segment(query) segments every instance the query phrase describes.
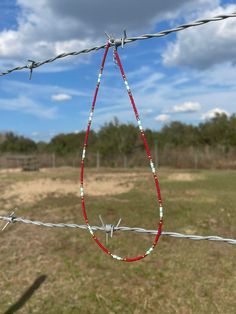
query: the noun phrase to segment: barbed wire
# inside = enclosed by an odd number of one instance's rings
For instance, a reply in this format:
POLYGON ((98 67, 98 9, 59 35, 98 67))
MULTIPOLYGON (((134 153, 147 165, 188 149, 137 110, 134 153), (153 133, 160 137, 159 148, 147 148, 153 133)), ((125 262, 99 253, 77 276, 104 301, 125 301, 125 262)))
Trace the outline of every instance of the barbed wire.
MULTIPOLYGON (((27 219, 21 217, 17 217, 11 214, 10 216, 0 216, 0 220, 6 221, 8 223, 6 224, 19 222, 21 223, 52 228, 77 228, 87 230, 87 225, 82 225, 70 223, 52 223, 39 221, 35 220, 35 221, 27 219)), ((166 232, 164 231, 160 234, 163 236, 168 236, 176 238, 181 238, 193 240, 202 240, 222 242, 230 244, 236 245, 236 239, 225 238, 218 236, 207 236, 195 235, 183 234, 175 232, 166 232)), ((103 231, 112 236, 113 233, 117 231, 126 231, 138 233, 155 234, 158 232, 155 230, 148 230, 143 228, 122 226, 117 227, 111 224, 106 224, 100 227, 98 226, 91 226, 91 229, 95 231, 103 231)), ((5 225, 4 227, 3 229, 5 229, 5 225)))
MULTIPOLYGON (((114 46, 118 46, 126 44, 140 40, 142 40, 160 37, 192 27, 199 26, 211 22, 223 20, 232 17, 236 17, 236 12, 232 12, 234 13, 228 14, 220 15, 210 18, 198 20, 187 24, 183 24, 171 29, 164 30, 160 32, 152 34, 146 34, 134 37, 115 39, 110 38, 110 44, 114 46)), ((90 52, 99 50, 105 48, 106 44, 103 45, 72 52, 60 54, 54 57, 41 62, 37 62, 30 60, 30 64, 13 68, 1 73, 0 72, 0 76, 7 75, 15 71, 18 71, 26 69, 30 69, 30 77, 31 77, 33 69, 41 66, 69 56, 76 56, 80 54, 90 53, 90 52)), ((4 230, 9 223, 22 222, 20 223, 29 224, 46 227, 54 228, 74 228, 87 229, 86 225, 71 224, 65 223, 51 223, 38 221, 34 221, 27 219, 19 217, 15 217, 13 212, 10 216, 0 216, 0 220, 6 221, 7 223, 3 228, 4 230)), ((230 239, 217 236, 204 236, 183 234, 174 232, 167 232, 163 231, 162 234, 164 236, 168 236, 178 238, 184 238, 194 240, 203 240, 223 242, 230 244, 236 244, 236 239, 230 239)), ((149 230, 141 228, 135 227, 134 228, 123 226, 116 226, 109 224, 107 224, 101 227, 97 226, 92 226, 91 229, 95 231, 103 231, 107 233, 112 235, 116 231, 128 231, 140 233, 156 234, 157 230, 149 230)))
MULTIPOLYGON (((119 46, 140 40, 150 39, 153 38, 162 37, 168 35, 172 33, 181 31, 189 28, 206 24, 210 22, 219 21, 227 19, 227 18, 236 17, 236 12, 232 12, 234 13, 219 15, 215 16, 215 17, 197 20, 189 23, 180 25, 174 28, 169 29, 161 31, 157 33, 149 34, 144 34, 139 36, 126 38, 116 39, 111 40, 111 45, 115 46, 119 46)), ((26 69, 30 69, 30 77, 31 77, 33 69, 41 66, 69 56, 77 56, 77 55, 89 53, 93 51, 97 51, 105 48, 106 44, 101 45, 93 47, 74 52, 62 53, 52 58, 48 59, 44 61, 37 62, 30 60, 30 64, 23 66, 19 66, 5 71, 0 73, 0 76, 4 76, 9 74, 15 71, 18 71, 26 69)))

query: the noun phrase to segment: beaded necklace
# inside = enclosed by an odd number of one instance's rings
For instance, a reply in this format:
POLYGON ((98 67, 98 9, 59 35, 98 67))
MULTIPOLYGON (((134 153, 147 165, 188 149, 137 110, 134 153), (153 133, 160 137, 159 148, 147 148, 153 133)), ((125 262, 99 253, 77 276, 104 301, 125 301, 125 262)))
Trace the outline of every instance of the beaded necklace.
POLYGON ((85 220, 88 229, 93 239, 106 254, 117 260, 127 262, 132 262, 140 260, 144 258, 151 253, 157 244, 161 233, 163 222, 163 211, 161 194, 158 180, 156 172, 147 141, 134 100, 120 59, 117 49, 114 49, 114 57, 119 67, 122 77, 124 81, 131 104, 135 115, 146 152, 149 161, 155 184, 157 194, 156 195, 159 207, 159 217, 160 217, 156 235, 152 245, 143 255, 139 255, 135 257, 121 257, 111 253, 99 240, 95 235, 89 223, 89 222, 85 205, 84 186, 84 163, 86 154, 86 150, 88 143, 88 139, 89 135, 94 111, 102 75, 108 51, 110 47, 110 43, 109 40, 106 46, 99 73, 90 113, 86 132, 85 136, 81 162, 80 181, 81 185, 80 188, 80 192, 82 207, 83 216, 85 220))

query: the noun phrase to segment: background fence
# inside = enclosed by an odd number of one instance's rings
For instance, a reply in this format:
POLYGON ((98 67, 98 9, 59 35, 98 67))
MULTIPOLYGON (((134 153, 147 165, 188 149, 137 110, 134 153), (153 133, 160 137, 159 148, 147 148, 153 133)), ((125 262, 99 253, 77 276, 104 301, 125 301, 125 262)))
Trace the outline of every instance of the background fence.
MULTIPOLYGON (((179 168, 208 169, 236 169, 236 148, 231 147, 229 149, 223 146, 212 147, 208 146, 197 147, 179 148, 173 147, 170 145, 166 145, 161 149, 153 148, 152 153, 153 159, 158 167, 161 166, 179 168)), ((61 155, 55 153, 41 154, 33 155, 33 159, 31 155, 14 154, 10 153, 0 155, 0 168, 4 169, 9 168, 23 168, 31 162, 32 164, 32 170, 37 170, 37 167, 33 165, 39 164, 40 168, 69 166, 70 167, 80 167, 81 155, 80 150, 77 153, 61 155)), ((97 168, 106 167, 122 168, 143 167, 147 167, 147 161, 143 151, 138 151, 135 153, 127 155, 121 154, 117 154, 113 156, 103 156, 98 150, 96 153, 88 152, 85 166, 97 168)))

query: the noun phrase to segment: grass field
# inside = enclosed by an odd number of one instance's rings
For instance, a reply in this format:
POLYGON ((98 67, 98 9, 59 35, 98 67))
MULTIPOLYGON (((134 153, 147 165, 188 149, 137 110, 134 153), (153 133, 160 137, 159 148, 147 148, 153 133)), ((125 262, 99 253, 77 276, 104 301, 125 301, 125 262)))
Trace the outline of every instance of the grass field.
MULTIPOLYGON (((236 247, 228 244, 161 237, 157 247, 152 254, 140 262, 130 263, 118 262, 105 255, 92 240, 88 231, 69 229, 52 229, 15 223, 0 234, 1 255, 0 260, 0 313, 26 313, 102 313, 225 313, 236 313, 236 247)), ((236 239, 236 214, 235 210, 236 198, 236 172, 208 170, 201 171, 187 170, 160 169, 159 175, 164 205, 164 230, 191 234, 208 235, 218 235, 236 239)), ((0 216, 9 213, 13 207, 19 207, 17 215, 32 219, 54 222, 70 222, 83 224, 79 194, 79 170, 64 168, 33 173, 0 172, 0 216)), ((151 174, 144 169, 117 170, 103 169, 98 172, 90 169, 86 173, 87 183, 85 187, 87 210, 91 225, 101 225, 98 217, 101 213, 106 223, 116 223, 121 216, 123 225, 155 229, 159 214, 155 197, 155 190, 151 174)), ((116 254, 133 256, 144 252, 152 243, 153 236, 148 235, 117 232, 109 243, 109 249, 116 254)), ((105 242, 104 233, 97 232, 98 237, 105 242)))

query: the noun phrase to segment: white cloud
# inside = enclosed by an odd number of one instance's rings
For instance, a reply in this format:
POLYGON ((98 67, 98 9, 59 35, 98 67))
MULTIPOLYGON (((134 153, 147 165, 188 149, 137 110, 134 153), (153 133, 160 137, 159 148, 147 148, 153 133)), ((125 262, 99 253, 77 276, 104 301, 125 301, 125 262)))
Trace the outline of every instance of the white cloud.
POLYGON ((155 72, 153 73, 149 73, 149 75, 147 76, 145 76, 145 78, 134 84, 133 87, 135 89, 140 89, 138 90, 144 92, 152 89, 156 89, 158 85, 158 81, 165 77, 164 73, 161 73, 155 72))
POLYGON ((199 111, 201 109, 201 105, 197 102, 193 102, 190 101, 186 102, 182 103, 184 104, 179 105, 175 105, 173 108, 170 112, 177 113, 189 113, 199 111))
POLYGON ((63 94, 67 94, 71 96, 86 97, 90 97, 91 93, 87 91, 83 91, 71 88, 66 88, 68 87, 46 84, 39 84, 24 82, 13 80, 0 80, 0 90, 12 94, 19 94, 21 91, 23 95, 27 94, 28 97, 35 98, 42 98, 48 100, 51 96, 52 95, 63 94))
POLYGON ((148 115, 152 114, 153 113, 153 109, 149 108, 145 109, 142 110, 143 114, 148 115))
MULTIPOLYGON (((192 28, 184 31, 177 34, 177 39, 173 42, 168 44, 167 48, 163 54, 163 61, 166 66, 181 66, 194 68, 202 70, 211 67, 216 64, 228 62, 234 65, 236 62, 236 18, 230 18, 219 22, 213 22, 200 27, 192 28)), ((196 18, 205 18, 223 14, 231 13, 236 11, 236 4, 232 4, 224 7, 219 6, 213 10, 208 10, 203 13, 196 18)))
MULTIPOLYGON (((156 123, 155 117, 162 114, 171 115, 176 104, 182 104, 189 103, 191 98, 191 103, 198 103, 201 107, 198 111, 193 111, 189 114, 179 113, 178 119, 183 122, 196 124, 200 122, 203 114, 213 108, 221 108, 231 114, 235 111, 235 104, 236 92, 235 87, 236 73, 231 66, 220 65, 213 70, 209 69, 203 72, 191 71, 178 72, 168 77, 168 84, 165 76, 159 80, 155 88, 147 91, 134 86, 135 84, 130 84, 140 115, 144 127, 157 128, 162 124, 156 123), (153 111, 149 114, 145 114, 147 109, 153 111), (179 82, 184 82, 180 87, 179 82)), ((127 121, 127 116, 120 113, 124 111, 130 106, 128 97, 122 85, 118 88, 113 86, 108 86, 106 81, 102 87, 100 96, 102 107, 98 104, 95 115, 95 124, 99 115, 99 121, 109 121, 112 117, 116 116, 123 121, 127 121), (109 115, 103 116, 108 111, 109 115)), ((155 73, 155 67, 147 75, 143 77, 143 81, 138 78, 138 82, 139 86, 145 86, 147 77, 155 73)), ((129 120, 134 122, 133 117, 132 109, 129 108, 130 116, 129 120)), ((89 108, 85 115, 87 119, 89 108)), ((199 105, 195 105, 196 110, 199 105)), ((189 107, 186 109, 194 109, 189 107)), ((160 119, 166 119, 165 117, 160 119)))
POLYGON ((54 119, 57 115, 57 111, 56 107, 46 108, 40 104, 33 100, 24 96, 20 96, 16 98, 6 99, 0 99, 0 110, 16 111, 32 115, 38 117, 46 119, 54 119))
POLYGON ((202 119, 205 120, 211 119, 215 117, 218 114, 226 114, 228 117, 229 113, 223 109, 217 108, 215 108, 210 110, 209 111, 202 115, 202 119))
POLYGON ((51 99, 54 101, 58 102, 62 102, 71 100, 72 97, 68 94, 64 94, 62 93, 63 94, 58 94, 52 95, 51 99))
POLYGON ((217 0, 179 0, 174 2, 171 0, 162 1, 150 0, 147 5, 144 1, 137 4, 137 0, 121 0, 118 2, 108 0, 98 1, 69 0, 65 1, 51 0, 18 0, 17 3, 20 8, 17 20, 17 27, 10 29, 4 29, 0 34, 0 51, 1 63, 9 66, 23 60, 31 59, 40 60, 64 52, 82 49, 105 41, 104 30, 116 36, 121 36, 123 29, 126 28, 130 34, 154 29, 156 23, 162 20, 177 18, 183 14, 187 14, 196 10, 196 5, 198 9, 212 7, 212 3, 216 3, 217 0))
POLYGON ((167 122, 170 118, 170 116, 166 114, 161 114, 157 116, 156 115, 155 120, 158 122, 167 122))
MULTIPOLYGON (((137 77, 140 78, 140 77, 143 78, 145 76, 150 74, 151 70, 150 66, 142 65, 142 66, 134 70, 127 73, 127 78, 129 79, 133 78, 137 79, 137 77)), ((123 61, 123 58, 122 59, 123 61)))
POLYGON ((37 140, 41 140, 43 139, 44 141, 49 139, 57 134, 57 132, 53 131, 49 131, 49 130, 47 131, 34 131, 29 134, 24 134, 28 137, 29 136, 33 138, 35 139, 33 140, 39 141, 37 140))
POLYGON ((38 137, 40 133, 36 131, 35 131, 31 133, 31 136, 36 137, 38 137))
POLYGON ((201 79, 201 81, 206 87, 210 88, 215 87, 216 89, 223 88, 233 88, 235 87, 236 75, 235 66, 234 68, 231 64, 227 63, 228 64, 224 64, 218 65, 204 71, 198 72, 197 76, 201 79))

